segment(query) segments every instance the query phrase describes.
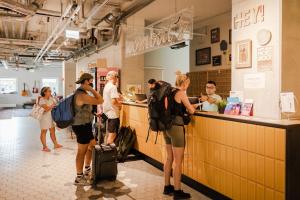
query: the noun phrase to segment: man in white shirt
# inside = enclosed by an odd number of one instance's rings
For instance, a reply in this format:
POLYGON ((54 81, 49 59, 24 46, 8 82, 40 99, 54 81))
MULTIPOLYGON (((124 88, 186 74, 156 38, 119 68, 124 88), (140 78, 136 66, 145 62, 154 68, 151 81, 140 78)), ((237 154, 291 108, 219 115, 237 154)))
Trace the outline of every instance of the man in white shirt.
POLYGON ((200 101, 204 102, 203 103, 202 110, 205 111, 218 112, 218 105, 217 107, 218 102, 222 100, 222 98, 218 95, 216 93, 216 83, 213 81, 208 81, 206 85, 206 91, 207 95, 201 95, 200 101))
POLYGON ((107 144, 112 144, 114 141, 118 132, 120 124, 120 118, 119 120, 120 114, 121 104, 120 100, 120 96, 117 90, 118 74, 117 72, 113 71, 109 71, 106 77, 107 82, 104 88, 103 95, 104 102, 103 105, 103 111, 107 116, 108 117, 107 126, 108 135, 107 140, 107 144))

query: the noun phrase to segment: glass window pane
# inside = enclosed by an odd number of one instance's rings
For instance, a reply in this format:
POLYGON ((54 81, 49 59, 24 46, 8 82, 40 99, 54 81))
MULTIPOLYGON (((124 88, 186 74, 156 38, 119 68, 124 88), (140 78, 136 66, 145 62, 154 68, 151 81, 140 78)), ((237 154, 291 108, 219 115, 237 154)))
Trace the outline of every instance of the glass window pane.
POLYGON ((0 93, 3 94, 12 93, 16 93, 17 91, 17 80, 14 78, 0 78, 0 93))
POLYGON ((53 78, 46 78, 42 79, 42 87, 46 87, 46 86, 51 88, 52 92, 57 94, 58 92, 58 83, 57 79, 53 78))

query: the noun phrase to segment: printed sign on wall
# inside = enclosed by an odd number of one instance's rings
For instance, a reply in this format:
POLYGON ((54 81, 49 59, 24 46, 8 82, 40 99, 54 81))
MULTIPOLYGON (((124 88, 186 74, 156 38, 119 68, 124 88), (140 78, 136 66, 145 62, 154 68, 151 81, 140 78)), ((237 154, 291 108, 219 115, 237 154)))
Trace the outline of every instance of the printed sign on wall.
POLYGON ((273 57, 273 47, 271 46, 267 46, 265 47, 259 47, 257 50, 257 70, 260 71, 272 71, 273 57))
POLYGON ((265 73, 257 73, 253 74, 245 74, 244 77, 244 88, 247 89, 264 89, 265 87, 266 78, 265 77, 265 73))

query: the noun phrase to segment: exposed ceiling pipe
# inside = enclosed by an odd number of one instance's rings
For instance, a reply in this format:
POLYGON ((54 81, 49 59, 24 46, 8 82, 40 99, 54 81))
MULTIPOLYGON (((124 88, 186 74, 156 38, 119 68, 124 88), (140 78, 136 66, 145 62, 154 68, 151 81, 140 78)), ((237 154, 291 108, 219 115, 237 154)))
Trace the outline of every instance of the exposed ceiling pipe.
POLYGON ((71 4, 69 4, 65 10, 65 11, 61 17, 58 23, 54 29, 51 34, 47 39, 41 50, 39 52, 37 56, 34 60, 34 62, 36 62, 41 54, 42 54, 44 50, 47 46, 51 40, 54 36, 61 25, 64 19, 70 11, 73 5, 71 4))
MULTIPOLYGON (((99 9, 106 5, 109 1, 110 0, 105 0, 103 3, 99 4, 98 5, 98 6, 93 7, 93 9, 88 13, 88 17, 84 20, 84 22, 80 24, 79 29, 84 27, 85 24, 99 11, 99 9)), ((66 41, 68 41, 68 39, 65 39, 57 48, 56 50, 58 50, 63 46, 66 41)))
MULTIPOLYGON (((129 8, 122 12, 122 14, 118 16, 116 20, 113 24, 114 28, 113 33, 113 39, 110 40, 105 44, 100 43, 100 45, 97 45, 94 50, 89 50, 91 49, 85 50, 85 48, 84 48, 76 52, 72 55, 73 59, 75 56, 75 59, 80 59, 85 56, 91 54, 92 54, 108 47, 116 43, 119 38, 117 34, 118 34, 120 30, 120 23, 139 11, 154 1, 156 0, 144 0, 143 2, 139 1, 136 2, 129 7, 129 8), (81 54, 85 54, 83 55, 81 57, 81 54)), ((103 25, 101 23, 102 21, 103 23, 104 19, 102 19, 96 24, 101 25, 103 25)), ((101 26, 101 28, 104 28, 105 27, 101 26)), ((95 26, 98 28, 100 27, 95 26)), ((71 56, 70 58, 67 59, 71 59, 71 56)))
POLYGON ((43 54, 42 52, 39 58, 37 55, 38 59, 33 62, 35 62, 40 61, 42 57, 48 50, 51 46, 61 34, 64 30, 65 32, 66 27, 71 23, 73 19, 78 13, 81 7, 81 5, 78 5, 70 17, 70 19, 69 17, 66 23, 65 23, 61 29, 56 35, 50 43, 49 43, 47 48, 45 50, 44 48, 43 54))

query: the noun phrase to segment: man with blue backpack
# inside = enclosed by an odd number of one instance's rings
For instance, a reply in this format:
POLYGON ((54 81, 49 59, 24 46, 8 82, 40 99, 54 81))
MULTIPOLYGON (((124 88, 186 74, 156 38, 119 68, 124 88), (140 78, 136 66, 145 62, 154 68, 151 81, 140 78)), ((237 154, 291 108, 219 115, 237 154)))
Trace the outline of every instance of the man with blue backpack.
POLYGON ((76 157, 76 165, 77 175, 74 184, 77 185, 88 185, 90 184, 87 179, 87 177, 91 172, 92 148, 96 143, 92 130, 92 122, 94 118, 93 110, 92 105, 97 105, 103 103, 103 98, 98 92, 93 89, 93 76, 88 73, 83 73, 75 84, 80 84, 80 86, 75 92, 74 97, 74 118, 72 128, 77 137, 78 149, 76 157), (85 166, 84 171, 83 168, 84 164, 85 166), (92 96, 89 94, 91 92, 92 96))

